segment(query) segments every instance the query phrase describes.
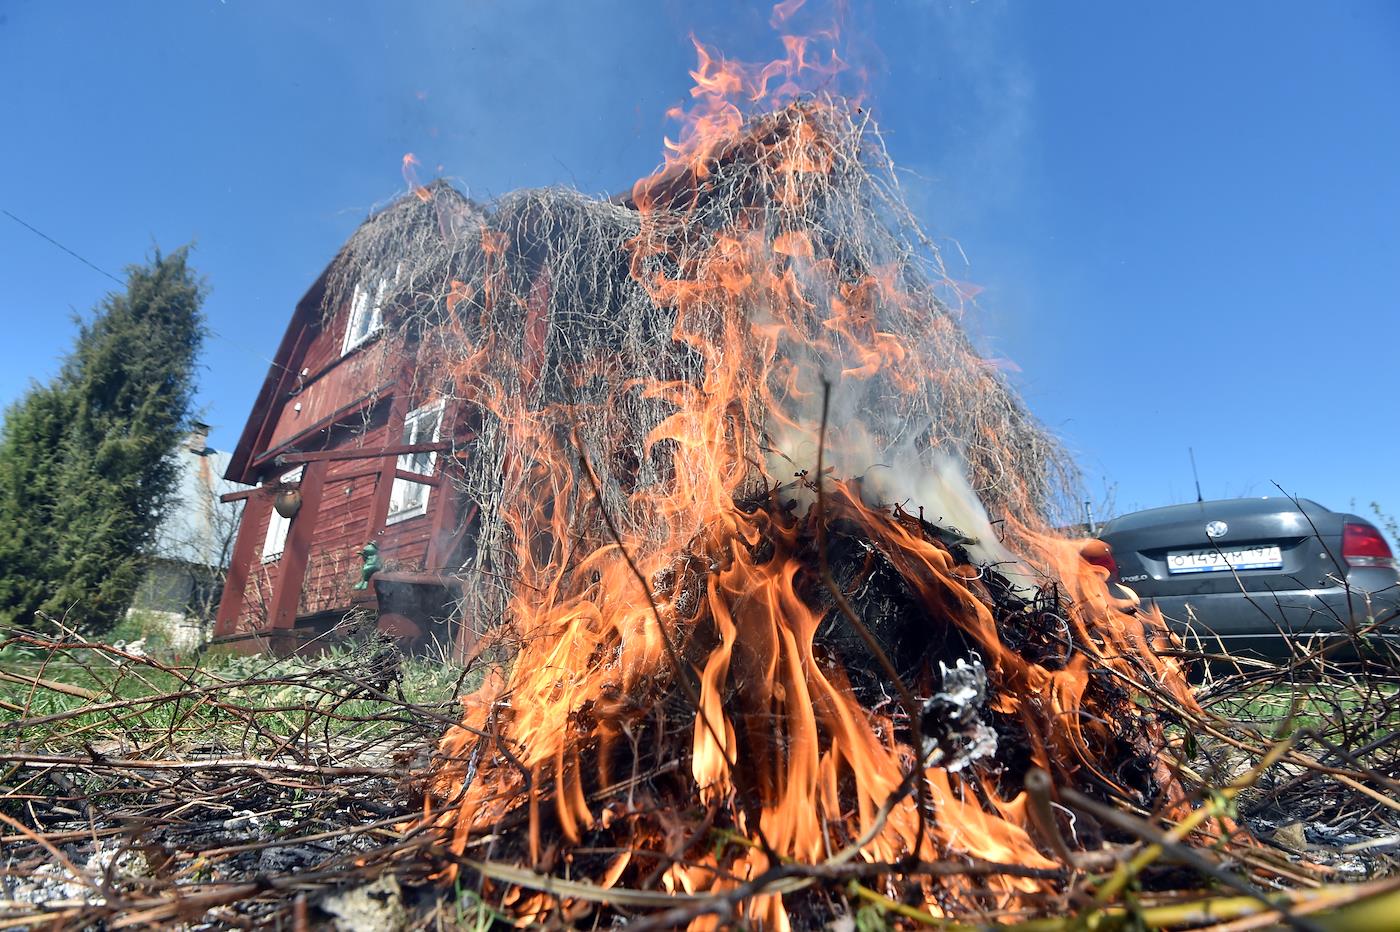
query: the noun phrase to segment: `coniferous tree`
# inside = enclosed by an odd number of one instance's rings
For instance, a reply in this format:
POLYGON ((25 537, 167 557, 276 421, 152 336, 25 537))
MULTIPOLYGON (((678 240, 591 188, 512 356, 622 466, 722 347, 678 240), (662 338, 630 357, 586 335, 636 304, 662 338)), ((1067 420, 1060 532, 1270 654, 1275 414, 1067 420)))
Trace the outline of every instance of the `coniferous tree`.
POLYGON ((117 621, 130 602, 176 477, 174 450, 187 430, 193 393, 195 362, 204 335, 200 308, 204 287, 187 263, 186 248, 128 269, 127 292, 109 294, 91 320, 81 324, 75 345, 51 386, 37 387, 8 411, 0 444, 0 620, 28 625, 39 610, 89 632, 99 632, 117 621))
POLYGON ((0 439, 0 619, 15 620, 20 613, 32 615, 33 608, 42 604, 56 577, 52 529, 65 429, 71 418, 70 393, 55 385, 37 385, 6 411, 0 439))

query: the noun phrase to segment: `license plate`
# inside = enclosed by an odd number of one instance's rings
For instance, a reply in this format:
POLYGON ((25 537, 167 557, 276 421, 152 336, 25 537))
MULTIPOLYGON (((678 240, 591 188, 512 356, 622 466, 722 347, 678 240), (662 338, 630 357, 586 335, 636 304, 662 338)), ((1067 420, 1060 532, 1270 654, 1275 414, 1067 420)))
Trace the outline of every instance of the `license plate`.
POLYGON ((1282 567, 1281 549, 1277 544, 1247 548, 1226 550, 1199 550, 1170 552, 1167 557, 1167 567, 1170 574, 1206 573, 1268 569, 1278 569, 1282 567))

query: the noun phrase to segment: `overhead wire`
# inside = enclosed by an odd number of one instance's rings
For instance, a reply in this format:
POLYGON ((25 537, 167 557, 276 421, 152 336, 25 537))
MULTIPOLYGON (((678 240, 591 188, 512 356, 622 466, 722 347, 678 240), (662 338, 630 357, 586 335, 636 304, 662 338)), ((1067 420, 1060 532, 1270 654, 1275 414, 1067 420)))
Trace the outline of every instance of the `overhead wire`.
MULTIPOLYGON (((0 212, 22 226, 100 274, 124 287, 128 283, 97 265, 61 242, 6 209, 0 208, 0 212)), ((274 367, 295 375, 295 371, 278 363, 264 355, 229 338, 212 327, 205 326, 210 335, 274 367)))

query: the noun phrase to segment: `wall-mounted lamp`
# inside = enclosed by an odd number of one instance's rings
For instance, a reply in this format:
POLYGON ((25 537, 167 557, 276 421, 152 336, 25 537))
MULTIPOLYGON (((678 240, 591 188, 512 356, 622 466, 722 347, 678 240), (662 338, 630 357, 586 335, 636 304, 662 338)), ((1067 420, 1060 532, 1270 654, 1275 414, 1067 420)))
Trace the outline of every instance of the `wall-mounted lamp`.
POLYGON ((282 517, 289 520, 295 517, 302 505, 302 496, 299 489, 292 488, 278 491, 274 499, 273 506, 277 513, 282 517))

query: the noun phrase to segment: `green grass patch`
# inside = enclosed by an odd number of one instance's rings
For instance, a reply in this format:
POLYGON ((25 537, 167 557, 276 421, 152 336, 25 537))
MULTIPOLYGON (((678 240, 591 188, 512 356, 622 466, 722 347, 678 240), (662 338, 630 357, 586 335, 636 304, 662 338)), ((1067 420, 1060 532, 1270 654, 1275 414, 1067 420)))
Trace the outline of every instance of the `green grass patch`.
POLYGON ((1361 732, 1386 733, 1400 728, 1400 683, 1354 683, 1323 682, 1270 686, 1226 696, 1211 704, 1212 710, 1223 717, 1271 733, 1287 725, 1286 733, 1304 729, 1320 733, 1348 727, 1357 737, 1361 732))
POLYGON ((184 661, 152 655, 132 658, 104 645, 25 643, 12 640, 0 652, 0 736, 14 745, 55 750, 118 745, 128 752, 139 749, 144 753, 178 752, 195 745, 251 752, 280 741, 334 747, 364 745, 409 732, 435 734, 460 713, 455 699, 480 681, 460 667, 444 661, 406 658, 382 640, 337 645, 312 658, 274 658, 212 651, 184 661))

